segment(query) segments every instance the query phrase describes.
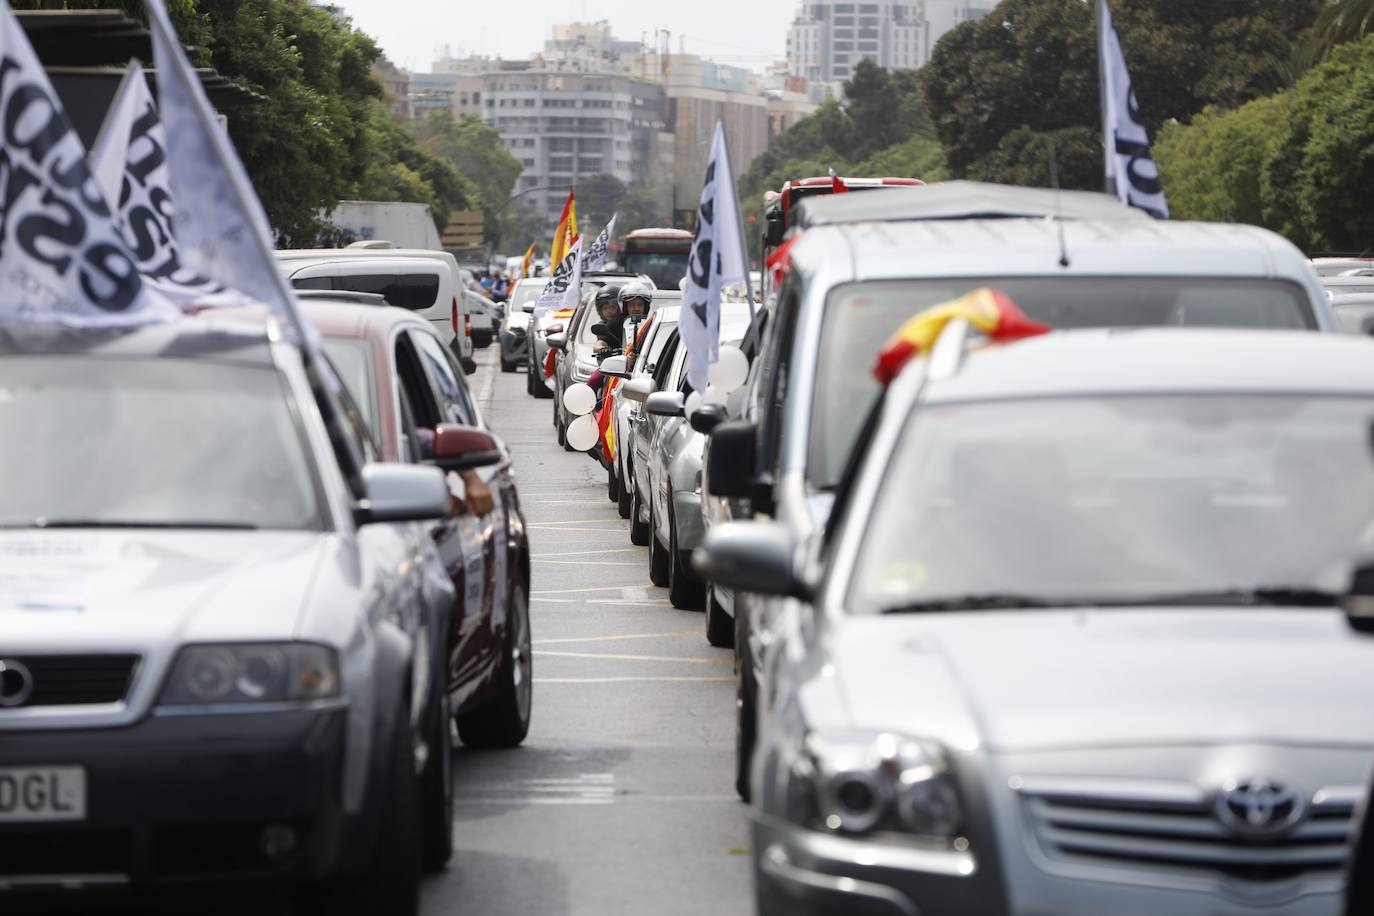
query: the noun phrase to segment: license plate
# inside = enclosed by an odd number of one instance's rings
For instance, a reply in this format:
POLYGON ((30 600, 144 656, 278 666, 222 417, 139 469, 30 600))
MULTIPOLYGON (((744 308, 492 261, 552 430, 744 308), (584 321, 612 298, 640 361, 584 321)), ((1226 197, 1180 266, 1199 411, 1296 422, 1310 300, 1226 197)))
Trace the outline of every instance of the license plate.
POLYGON ((79 766, 42 766, 38 767, 0 767, 0 824, 9 823, 71 821, 84 820, 86 815, 86 776, 84 768, 79 766))

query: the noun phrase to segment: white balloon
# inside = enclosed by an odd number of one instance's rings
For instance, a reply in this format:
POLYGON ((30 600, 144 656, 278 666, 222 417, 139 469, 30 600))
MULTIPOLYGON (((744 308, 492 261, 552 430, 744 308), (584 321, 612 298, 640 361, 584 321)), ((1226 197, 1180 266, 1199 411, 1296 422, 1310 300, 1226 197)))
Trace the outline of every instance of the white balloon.
POLYGON ((569 413, 579 417, 588 414, 594 409, 596 402, 596 394, 586 383, 575 383, 566 389, 563 398, 564 407, 569 413))
POLYGON ((579 417, 570 423, 566 431, 566 439, 569 446, 578 451, 587 451, 595 447, 600 438, 599 431, 595 419, 587 414, 579 417))
POLYGON ((689 417, 703 404, 703 399, 700 393, 694 391, 686 397, 684 404, 684 415, 689 417))
POLYGON ((709 385, 702 396, 702 401, 703 405, 710 404, 725 406, 728 395, 714 385, 709 385))
POLYGON ((719 348, 719 360, 711 365, 709 371, 710 384, 727 395, 744 385, 747 380, 749 369, 748 359, 740 348, 732 345, 724 345, 719 348))

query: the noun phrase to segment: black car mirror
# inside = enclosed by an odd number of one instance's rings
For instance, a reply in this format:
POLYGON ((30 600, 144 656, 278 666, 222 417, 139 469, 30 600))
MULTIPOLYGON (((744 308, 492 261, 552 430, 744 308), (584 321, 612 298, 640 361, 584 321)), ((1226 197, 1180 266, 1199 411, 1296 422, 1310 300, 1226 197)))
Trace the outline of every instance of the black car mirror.
POLYGON ((756 466, 757 431, 754 424, 742 421, 721 422, 713 428, 707 443, 709 472, 708 487, 713 496, 732 499, 743 499, 751 497, 756 466))
POLYGON ((1374 564, 1367 563, 1358 567, 1353 574, 1351 583, 1347 592, 1341 599, 1341 605, 1346 614, 1350 626, 1359 633, 1374 634, 1374 564))
POLYGON ((726 420, 727 416, 726 411, 723 405, 712 403, 700 405, 689 417, 689 422, 693 430, 704 435, 710 435, 714 429, 726 420))

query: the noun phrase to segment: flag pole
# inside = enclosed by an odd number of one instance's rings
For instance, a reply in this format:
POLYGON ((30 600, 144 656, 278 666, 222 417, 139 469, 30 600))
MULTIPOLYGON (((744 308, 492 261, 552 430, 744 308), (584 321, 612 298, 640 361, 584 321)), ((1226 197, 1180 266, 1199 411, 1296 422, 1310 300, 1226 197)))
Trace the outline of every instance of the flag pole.
POLYGON ((1109 114, 1109 102, 1106 75, 1104 18, 1103 16, 1106 0, 1095 0, 1095 13, 1097 44, 1098 83, 1100 110, 1103 138, 1104 189, 1106 193, 1115 196, 1116 190, 1112 166, 1113 144, 1109 114))

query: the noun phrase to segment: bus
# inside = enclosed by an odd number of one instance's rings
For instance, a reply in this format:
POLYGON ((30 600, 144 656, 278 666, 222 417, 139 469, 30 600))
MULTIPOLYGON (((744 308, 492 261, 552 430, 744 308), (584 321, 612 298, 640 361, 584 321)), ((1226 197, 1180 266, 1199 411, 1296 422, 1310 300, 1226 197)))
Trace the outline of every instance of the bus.
POLYGON ((622 241, 621 270, 649 276, 658 289, 677 289, 686 272, 694 238, 693 233, 684 230, 663 228, 638 229, 628 234, 622 241))

